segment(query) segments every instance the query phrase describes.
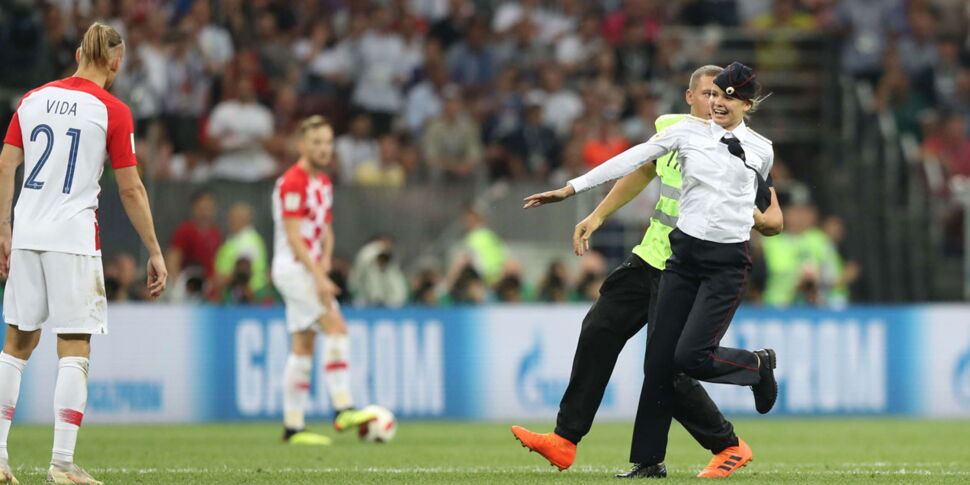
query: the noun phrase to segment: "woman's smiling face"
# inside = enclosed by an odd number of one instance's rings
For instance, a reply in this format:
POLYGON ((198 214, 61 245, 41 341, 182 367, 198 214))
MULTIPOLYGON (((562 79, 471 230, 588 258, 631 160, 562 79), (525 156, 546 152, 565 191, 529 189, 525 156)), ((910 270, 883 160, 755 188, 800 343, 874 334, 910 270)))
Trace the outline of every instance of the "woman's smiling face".
POLYGON ((728 95, 725 91, 715 84, 713 93, 710 98, 710 110, 712 120, 717 124, 729 130, 740 124, 744 114, 752 108, 752 102, 728 95))

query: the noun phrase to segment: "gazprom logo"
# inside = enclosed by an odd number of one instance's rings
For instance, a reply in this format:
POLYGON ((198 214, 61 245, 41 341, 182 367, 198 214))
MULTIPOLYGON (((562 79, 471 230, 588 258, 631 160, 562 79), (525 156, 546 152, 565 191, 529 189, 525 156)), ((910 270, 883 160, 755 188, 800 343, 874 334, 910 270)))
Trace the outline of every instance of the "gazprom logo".
POLYGON ((969 348, 959 360, 954 370, 953 385, 953 390, 955 398, 959 406, 965 408, 970 408, 970 349, 969 348))
MULTIPOLYGON (((534 343, 524 354, 519 363, 516 382, 517 394, 523 407, 528 410, 549 409, 557 409, 568 385, 569 367, 550 369, 545 357, 544 346, 545 342, 541 333, 537 333, 534 338, 534 343)), ((602 407, 610 406, 613 401, 612 389, 607 388, 602 401, 602 407)))

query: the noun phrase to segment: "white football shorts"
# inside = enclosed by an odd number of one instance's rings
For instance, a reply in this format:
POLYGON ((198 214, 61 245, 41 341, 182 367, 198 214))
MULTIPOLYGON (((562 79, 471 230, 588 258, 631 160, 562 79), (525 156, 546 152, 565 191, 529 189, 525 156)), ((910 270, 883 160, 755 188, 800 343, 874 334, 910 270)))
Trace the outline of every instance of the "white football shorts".
POLYGON ((301 266, 283 271, 273 270, 272 275, 273 283, 283 298, 285 307, 285 315, 288 331, 292 333, 309 330, 322 331, 318 321, 331 310, 339 309, 339 305, 334 299, 329 307, 319 300, 317 295, 312 274, 301 266))
POLYGON ((107 334, 107 305, 101 257, 49 251, 13 249, 10 258, 10 272, 5 289, 3 304, 4 321, 8 324, 15 325, 22 331, 40 330, 45 324, 57 334, 107 334))

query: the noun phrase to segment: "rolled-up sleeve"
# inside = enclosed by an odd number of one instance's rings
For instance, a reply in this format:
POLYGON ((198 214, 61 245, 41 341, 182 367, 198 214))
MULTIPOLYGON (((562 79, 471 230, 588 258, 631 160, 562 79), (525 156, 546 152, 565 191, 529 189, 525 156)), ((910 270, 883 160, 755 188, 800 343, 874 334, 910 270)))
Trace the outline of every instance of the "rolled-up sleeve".
POLYGON ((576 193, 582 192, 599 185, 623 177, 647 163, 681 147, 683 132, 675 125, 658 133, 647 141, 632 147, 601 164, 585 174, 569 181, 568 184, 572 186, 576 193))

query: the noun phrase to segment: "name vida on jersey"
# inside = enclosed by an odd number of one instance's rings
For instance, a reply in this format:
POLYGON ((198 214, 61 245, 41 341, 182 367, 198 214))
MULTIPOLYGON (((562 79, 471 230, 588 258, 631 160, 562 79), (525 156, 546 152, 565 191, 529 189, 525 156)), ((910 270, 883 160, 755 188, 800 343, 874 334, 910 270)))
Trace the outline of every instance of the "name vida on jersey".
POLYGON ((47 113, 49 114, 70 115, 77 116, 77 102, 69 102, 58 100, 46 100, 47 113))

